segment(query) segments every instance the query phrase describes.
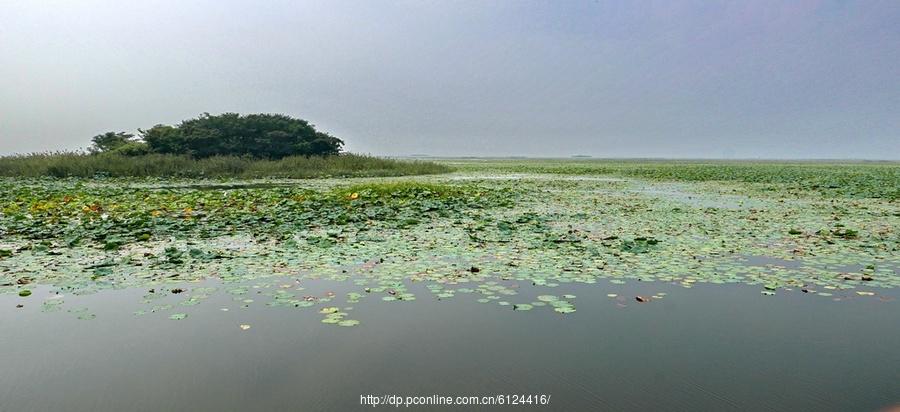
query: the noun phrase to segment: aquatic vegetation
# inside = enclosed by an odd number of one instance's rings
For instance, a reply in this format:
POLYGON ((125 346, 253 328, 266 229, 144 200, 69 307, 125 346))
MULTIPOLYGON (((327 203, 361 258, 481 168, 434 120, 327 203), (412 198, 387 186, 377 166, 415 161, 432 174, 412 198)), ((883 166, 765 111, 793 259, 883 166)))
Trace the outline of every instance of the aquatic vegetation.
POLYGON ((441 162, 459 169, 482 173, 533 173, 587 176, 616 176, 654 180, 698 182, 719 181, 751 184, 755 190, 785 194, 808 192, 839 197, 899 199, 900 195, 900 166, 895 162, 857 162, 853 163, 794 161, 735 161, 713 160, 704 161, 652 160, 606 160, 602 159, 580 160, 512 160, 494 159, 482 161, 449 160, 441 162))
POLYGON ((116 153, 93 154, 77 152, 48 152, 31 154, 0 157, 0 176, 23 178, 47 177, 120 178, 148 177, 209 179, 214 178, 284 178, 369 177, 406 176, 445 173, 452 171, 449 167, 426 161, 407 161, 352 154, 343 154, 335 156, 292 156, 279 159, 258 159, 242 156, 216 156, 199 159, 184 155, 164 154, 149 154, 132 156, 116 153))
MULTIPOLYGON (((296 187, 236 188, 229 190, 205 190, 201 188, 131 187, 114 184, 92 185, 76 182, 35 181, 30 184, 4 180, 0 184, 0 233, 30 240, 30 244, 19 246, 18 251, 31 249, 40 251, 84 245, 115 251, 127 245, 172 237, 211 237, 232 235, 239 233, 260 237, 288 238, 303 230, 309 231, 302 239, 313 246, 328 247, 347 235, 346 230, 365 232, 383 225, 402 228, 417 224, 422 219, 433 215, 443 217, 506 202, 500 195, 479 188, 409 183, 368 184, 322 191, 296 187), (328 226, 328 230, 316 230, 328 226)), ((214 260, 226 257, 194 248, 182 250, 171 246, 165 249, 158 263, 179 265, 188 257, 198 260, 214 260)), ((113 262, 101 262, 92 268, 102 275, 113 262)), ((16 252, 9 250, 6 256, 11 256, 16 252)))
MULTIPOLYGON (((418 298, 454 300, 484 304, 494 310, 546 311, 575 316, 576 296, 552 291, 568 284, 666 282, 689 288, 699 284, 755 284, 763 295, 794 291, 800 296, 825 297, 851 294, 860 298, 877 297, 878 289, 900 287, 900 207, 887 191, 875 188, 796 189, 795 182, 781 183, 778 178, 749 183, 743 180, 751 172, 723 172, 709 176, 734 176, 734 181, 665 182, 584 177, 588 171, 576 174, 486 174, 469 172, 452 175, 382 180, 347 180, 224 182, 161 181, 150 184, 78 179, 0 181, 0 293, 22 293, 24 284, 51 285, 60 292, 84 294, 115 288, 146 288, 144 315, 198 305, 220 292, 241 308, 260 303, 277 309, 319 311, 325 324, 354 327, 360 323, 348 315, 371 305, 415 305, 418 298), (305 290, 324 281, 353 286, 338 293, 305 290), (214 278, 222 287, 190 286, 188 282, 214 278), (543 291, 523 297, 521 285, 543 291), (160 304, 160 299, 177 295, 179 300, 160 304)), ((826 169, 824 177, 856 172, 855 166, 815 164, 808 167, 826 169)), ((527 169, 549 167, 538 162, 521 162, 503 167, 527 169)), ((870 173, 897 176, 888 165, 872 165, 870 173)), ((661 293, 639 297, 646 303, 665 298, 661 293)), ((706 165, 687 168, 691 181, 690 173, 701 173, 706 165)), ((631 164, 651 170, 656 164, 631 164)))

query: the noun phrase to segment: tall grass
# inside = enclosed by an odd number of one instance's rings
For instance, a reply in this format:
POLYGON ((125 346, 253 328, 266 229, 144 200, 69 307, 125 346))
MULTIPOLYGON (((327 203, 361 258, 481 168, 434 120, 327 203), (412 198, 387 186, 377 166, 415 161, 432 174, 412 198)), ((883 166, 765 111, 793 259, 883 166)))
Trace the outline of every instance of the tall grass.
POLYGON ((444 173, 452 170, 447 166, 421 161, 403 161, 379 158, 365 155, 347 154, 323 157, 289 157, 278 160, 255 159, 245 157, 221 156, 202 159, 195 159, 185 156, 154 154, 132 157, 115 154, 90 154, 74 152, 49 152, 23 155, 0 157, 0 176, 17 177, 158 177, 211 178, 225 177, 252 178, 272 177, 281 178, 348 177, 369 177, 414 175, 444 173))

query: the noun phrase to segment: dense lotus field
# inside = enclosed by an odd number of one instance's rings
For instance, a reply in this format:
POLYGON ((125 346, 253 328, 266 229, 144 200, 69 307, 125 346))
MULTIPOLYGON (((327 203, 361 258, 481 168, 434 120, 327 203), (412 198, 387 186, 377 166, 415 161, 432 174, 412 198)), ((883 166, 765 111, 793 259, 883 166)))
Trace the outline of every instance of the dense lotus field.
MULTIPOLYGON (((264 305, 319 312, 324 323, 346 326, 360 325, 353 315, 362 299, 386 305, 413 304, 416 299, 465 299, 488 310, 553 310, 562 316, 577 310, 577 296, 554 292, 559 285, 665 281, 689 288, 698 283, 756 285, 761 294, 793 293, 797 299, 880 299, 879 290, 900 286, 900 207, 890 187, 865 187, 865 173, 876 173, 871 185, 899 185, 895 166, 863 167, 821 164, 830 180, 854 182, 852 191, 772 178, 756 181, 664 178, 675 167, 665 163, 665 175, 649 177, 596 173, 532 170, 526 160, 514 167, 479 169, 479 162, 462 163, 461 171, 447 175, 401 178, 235 181, 83 179, 9 179, 0 181, 0 294, 19 294, 21 305, 42 305, 45 311, 68 311, 83 319, 93 319, 90 308, 67 308, 65 295, 102 293, 105 289, 142 288, 147 309, 135 312, 136 316, 158 313, 179 321, 212 294, 230 294, 238 306, 264 305), (307 287, 321 281, 336 281, 348 286, 340 292, 309 293, 307 287), (519 292, 522 285, 536 285, 543 294, 526 296, 519 292), (159 304, 161 298, 175 294, 183 297, 179 304, 159 304), (424 284, 427 296, 411 291, 414 284, 424 284)), ((661 294, 640 297, 640 302, 666 298, 661 294)))

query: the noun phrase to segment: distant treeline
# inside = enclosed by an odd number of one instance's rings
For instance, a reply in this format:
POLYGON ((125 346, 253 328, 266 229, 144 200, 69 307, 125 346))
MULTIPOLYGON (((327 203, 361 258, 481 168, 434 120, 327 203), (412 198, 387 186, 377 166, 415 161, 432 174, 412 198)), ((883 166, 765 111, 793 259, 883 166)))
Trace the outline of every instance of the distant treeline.
POLYGON ((123 132, 109 132, 93 137, 91 151, 95 153, 114 153, 126 156, 138 156, 156 153, 182 155, 200 159, 216 156, 247 156, 263 159, 279 159, 290 156, 324 156, 338 154, 343 146, 343 141, 324 132, 318 131, 307 121, 280 114, 256 114, 242 115, 235 113, 212 115, 207 113, 195 118, 182 121, 179 125, 173 126, 159 124, 146 130, 139 129, 139 136, 123 132))

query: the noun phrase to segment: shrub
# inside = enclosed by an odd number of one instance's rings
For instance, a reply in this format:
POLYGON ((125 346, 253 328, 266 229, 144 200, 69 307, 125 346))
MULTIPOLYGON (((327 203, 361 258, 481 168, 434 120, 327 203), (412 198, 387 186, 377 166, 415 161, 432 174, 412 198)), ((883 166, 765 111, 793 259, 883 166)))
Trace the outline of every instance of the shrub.
POLYGON ((150 153, 150 149, 149 145, 143 142, 131 141, 114 149, 109 151, 109 153, 132 157, 137 156, 141 156, 146 155, 150 153))

